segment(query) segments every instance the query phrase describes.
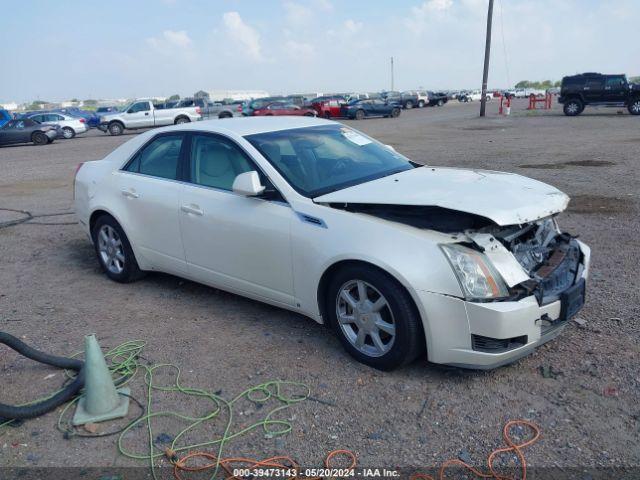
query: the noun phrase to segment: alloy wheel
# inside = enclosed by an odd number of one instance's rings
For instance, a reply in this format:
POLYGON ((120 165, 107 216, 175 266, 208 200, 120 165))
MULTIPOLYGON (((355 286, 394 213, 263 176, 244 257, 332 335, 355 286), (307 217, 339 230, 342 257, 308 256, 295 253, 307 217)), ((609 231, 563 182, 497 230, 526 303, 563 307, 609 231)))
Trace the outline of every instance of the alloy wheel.
POLYGON ((97 236, 98 244, 98 249, 101 260, 106 269, 110 272, 117 275, 122 273, 125 267, 125 258, 123 246, 121 239, 117 231, 109 225, 103 225, 100 229, 97 236))
POLYGON ((352 346, 365 355, 372 357, 380 357, 389 352, 393 346, 396 335, 396 325, 390 305, 384 296, 372 285, 362 280, 350 280, 341 287, 336 302, 336 311, 338 323, 342 332, 352 346))
POLYGON ((635 101, 631 106, 632 113, 636 114, 640 114, 640 101, 635 101))

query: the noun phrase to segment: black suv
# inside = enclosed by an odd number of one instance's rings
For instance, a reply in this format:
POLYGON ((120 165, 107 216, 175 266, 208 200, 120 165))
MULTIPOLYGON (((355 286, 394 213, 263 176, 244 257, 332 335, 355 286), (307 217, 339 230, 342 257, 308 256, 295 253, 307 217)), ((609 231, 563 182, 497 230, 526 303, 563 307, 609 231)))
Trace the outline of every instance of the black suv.
POLYGON ((597 106, 626 107, 631 114, 640 116, 640 85, 629 84, 624 74, 605 75, 598 73, 585 73, 573 76, 567 76, 563 78, 558 102, 564 105, 563 109, 566 116, 575 116, 580 114, 587 105, 597 106))

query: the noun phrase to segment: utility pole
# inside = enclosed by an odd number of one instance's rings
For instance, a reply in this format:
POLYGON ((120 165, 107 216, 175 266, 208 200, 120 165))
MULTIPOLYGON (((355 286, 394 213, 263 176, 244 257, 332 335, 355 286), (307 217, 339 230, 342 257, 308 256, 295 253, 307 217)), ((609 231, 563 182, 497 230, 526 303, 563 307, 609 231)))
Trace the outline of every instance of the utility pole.
POLYGON ((394 91, 394 59, 392 55, 390 63, 391 71, 391 91, 394 91))
POLYGON ((486 100, 488 77, 490 55, 492 22, 494 0, 489 0, 488 14, 487 19, 486 42, 485 48, 484 67, 483 71, 482 92, 480 111, 480 117, 484 117, 486 108, 486 100))

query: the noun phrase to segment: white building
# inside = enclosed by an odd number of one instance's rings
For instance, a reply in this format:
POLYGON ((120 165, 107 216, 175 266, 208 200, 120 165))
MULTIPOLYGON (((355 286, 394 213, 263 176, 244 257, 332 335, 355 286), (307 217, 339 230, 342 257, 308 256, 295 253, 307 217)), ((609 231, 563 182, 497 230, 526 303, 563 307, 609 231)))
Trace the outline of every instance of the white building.
POLYGON ((18 104, 15 102, 9 102, 5 103, 0 103, 0 108, 7 110, 13 111, 18 109, 18 104))
POLYGON ((226 99, 231 99, 239 101, 247 100, 266 97, 270 96, 269 92, 261 90, 212 90, 207 92, 211 101, 220 101, 226 99))

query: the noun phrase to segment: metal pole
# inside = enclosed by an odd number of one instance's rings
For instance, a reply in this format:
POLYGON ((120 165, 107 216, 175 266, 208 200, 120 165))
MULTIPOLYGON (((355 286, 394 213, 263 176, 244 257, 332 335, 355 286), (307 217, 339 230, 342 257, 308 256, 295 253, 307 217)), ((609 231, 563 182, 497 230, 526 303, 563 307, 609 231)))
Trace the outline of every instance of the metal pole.
POLYGON ((391 91, 394 91, 394 59, 395 58, 391 57, 391 91))
POLYGON ((482 92, 480 111, 480 116, 484 118, 486 109, 486 100, 488 77, 490 54, 492 21, 494 0, 489 0, 488 14, 487 19, 486 42, 485 48, 484 67, 483 71, 482 92))

